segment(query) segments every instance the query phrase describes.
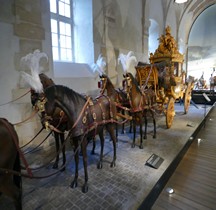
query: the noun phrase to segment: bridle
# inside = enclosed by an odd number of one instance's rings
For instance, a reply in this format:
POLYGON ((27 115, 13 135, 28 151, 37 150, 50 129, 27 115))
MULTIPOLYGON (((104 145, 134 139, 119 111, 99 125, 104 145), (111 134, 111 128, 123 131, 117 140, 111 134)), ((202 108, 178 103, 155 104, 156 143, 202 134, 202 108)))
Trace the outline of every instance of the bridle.
POLYGON ((98 88, 101 88, 100 94, 102 94, 100 95, 104 94, 106 88, 107 82, 107 78, 101 76, 100 79, 99 84, 100 82, 100 87, 98 88))

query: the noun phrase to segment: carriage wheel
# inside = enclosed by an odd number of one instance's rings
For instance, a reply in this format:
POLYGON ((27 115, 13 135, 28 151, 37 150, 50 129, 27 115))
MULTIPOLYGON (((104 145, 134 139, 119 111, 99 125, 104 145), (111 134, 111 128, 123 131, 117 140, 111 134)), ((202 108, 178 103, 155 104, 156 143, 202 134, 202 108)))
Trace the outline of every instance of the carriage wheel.
POLYGON ((189 109, 191 98, 192 88, 192 84, 190 83, 189 82, 185 92, 184 99, 184 113, 187 114, 189 109))
POLYGON ((166 122, 167 128, 170 128, 172 124, 174 116, 175 116, 175 99, 172 97, 171 97, 168 102, 167 106, 166 115, 166 122))

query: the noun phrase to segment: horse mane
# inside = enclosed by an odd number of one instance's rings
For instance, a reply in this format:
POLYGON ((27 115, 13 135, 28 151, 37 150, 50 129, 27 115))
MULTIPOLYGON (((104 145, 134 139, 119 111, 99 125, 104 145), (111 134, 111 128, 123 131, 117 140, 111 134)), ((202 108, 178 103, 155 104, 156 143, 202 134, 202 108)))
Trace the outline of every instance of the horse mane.
POLYGON ((110 79, 107 75, 104 74, 100 77, 106 78, 109 84, 113 86, 114 89, 114 86, 110 79))
POLYGON ((85 100, 86 102, 86 98, 81 94, 77 92, 70 88, 63 85, 52 85, 45 89, 45 93, 46 97, 50 97, 50 98, 54 99, 54 95, 56 95, 57 98, 62 98, 66 97, 71 99, 72 100, 77 103, 79 103, 80 100, 85 100))
POLYGON ((135 86, 137 91, 141 94, 142 94, 142 93, 140 89, 137 81, 134 77, 129 71, 127 74, 130 78, 131 78, 132 82, 135 86))

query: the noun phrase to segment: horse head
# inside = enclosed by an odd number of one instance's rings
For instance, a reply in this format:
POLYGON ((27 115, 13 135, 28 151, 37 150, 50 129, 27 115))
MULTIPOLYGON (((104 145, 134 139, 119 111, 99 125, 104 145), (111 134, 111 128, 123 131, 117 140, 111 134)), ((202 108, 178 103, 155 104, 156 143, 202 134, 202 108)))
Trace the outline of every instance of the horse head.
POLYGON ((124 76, 122 77, 126 78, 123 80, 123 84, 122 85, 126 93, 129 94, 131 91, 132 85, 132 81, 133 77, 131 73, 127 73, 122 75, 124 76))
MULTIPOLYGON (((48 77, 48 76, 42 73, 38 75, 40 76, 39 77, 43 87, 43 89, 47 89, 46 88, 55 84, 52 79, 48 77)), ((32 87, 30 91, 31 93, 31 103, 34 108, 35 106, 36 105, 38 100, 39 100, 40 97, 41 99, 41 95, 38 93, 37 93, 32 87)))
POLYGON ((41 82, 43 86, 43 89, 45 89, 50 86, 55 84, 53 80, 43 73, 42 73, 38 75, 40 76, 39 77, 41 82))
POLYGON ((105 74, 103 74, 98 77, 100 77, 100 81, 98 83, 98 88, 102 89, 101 90, 100 93, 103 94, 104 94, 105 90, 107 86, 107 82, 108 78, 105 74))

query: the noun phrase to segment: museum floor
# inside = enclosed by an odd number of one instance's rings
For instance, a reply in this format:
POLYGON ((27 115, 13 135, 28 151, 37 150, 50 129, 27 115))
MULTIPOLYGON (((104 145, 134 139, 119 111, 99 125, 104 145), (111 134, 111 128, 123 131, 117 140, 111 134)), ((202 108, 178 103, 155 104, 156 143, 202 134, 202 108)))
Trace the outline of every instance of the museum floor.
MULTIPOLYGON (((157 138, 153 140, 152 135, 153 124, 149 122, 147 140, 144 140, 144 149, 139 149, 138 134, 135 148, 131 148, 132 134, 128 132, 128 127, 125 134, 119 134, 119 141, 117 151, 117 156, 116 167, 110 169, 110 162, 113 153, 112 144, 107 136, 106 138, 104 163, 102 169, 97 169, 96 165, 99 158, 100 144, 97 140, 96 155, 90 155, 92 144, 88 144, 88 161, 89 183, 89 190, 85 195, 80 191, 84 180, 82 161, 80 156, 80 165, 78 186, 75 190, 69 187, 71 181, 74 175, 74 165, 73 154, 69 145, 67 145, 67 167, 65 171, 48 178, 40 179, 35 179, 23 178, 23 210, 40 209, 48 210, 53 209, 102 210, 124 210, 149 209, 165 185, 165 182, 171 175, 182 155, 185 150, 192 141, 192 136, 194 138, 204 121, 204 117, 208 114, 211 106, 200 105, 196 106, 191 105, 187 115, 183 114, 184 107, 176 102, 175 109, 176 113, 171 129, 166 129, 165 116, 157 116, 157 138), (153 153, 164 160, 157 169, 149 166, 145 163, 153 153)), ((27 159, 31 167, 35 167, 43 165, 53 157, 55 149, 53 145, 51 147, 28 155, 27 159)), ((54 172, 55 171, 49 166, 34 173, 35 176, 43 176, 54 172)), ((12 209, 11 205, 8 203, 2 207, 5 209, 12 209)))
POLYGON ((204 126, 198 132, 196 137, 190 146, 180 163, 171 177, 157 199, 152 208, 152 210, 164 210, 187 209, 191 210, 195 209, 200 210, 210 210, 216 209, 216 182, 215 178, 216 174, 216 148, 215 133, 216 110, 215 105, 206 119, 204 126), (166 192, 171 188, 174 190, 174 193, 170 194, 166 192))

